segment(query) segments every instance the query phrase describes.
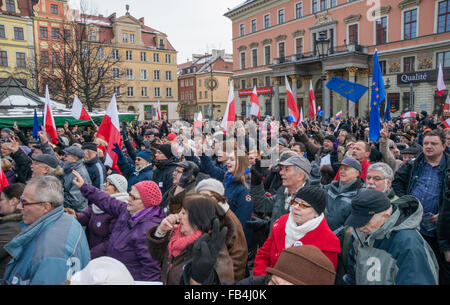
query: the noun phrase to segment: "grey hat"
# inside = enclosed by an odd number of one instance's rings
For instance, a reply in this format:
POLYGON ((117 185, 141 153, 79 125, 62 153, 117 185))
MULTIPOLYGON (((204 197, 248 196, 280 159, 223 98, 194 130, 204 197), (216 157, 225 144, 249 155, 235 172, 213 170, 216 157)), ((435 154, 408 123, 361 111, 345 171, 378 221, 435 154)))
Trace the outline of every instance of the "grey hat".
POLYGON ((222 196, 224 196, 225 191, 224 188, 223 183, 217 180, 212 178, 208 178, 208 179, 201 180, 197 185, 195 189, 196 194, 197 193, 203 190, 206 190, 215 192, 222 196))
POLYGON ((68 154, 73 155, 81 159, 83 158, 85 154, 83 150, 79 147, 73 145, 69 147, 68 147, 63 150, 65 154, 68 154))
POLYGON ((56 168, 57 167, 59 163, 58 159, 54 156, 49 154, 42 154, 31 158, 35 161, 38 162, 40 162, 46 164, 52 168, 56 168))
POLYGON ((340 166, 343 165, 349 166, 357 170, 361 173, 362 169, 360 162, 355 159, 351 157, 345 157, 339 164, 340 166))
POLYGON ((114 174, 107 176, 107 180, 110 180, 119 193, 126 193, 127 191, 128 186, 128 182, 126 178, 123 176, 119 174, 114 174))
POLYGON ((288 143, 286 139, 282 137, 280 139, 279 137, 278 144, 283 146, 286 147, 288 146, 288 143))
POLYGON ((293 156, 284 161, 280 162, 279 165, 289 166, 293 165, 298 167, 308 174, 308 176, 310 176, 311 170, 311 165, 309 161, 304 157, 296 155, 297 156, 293 156))

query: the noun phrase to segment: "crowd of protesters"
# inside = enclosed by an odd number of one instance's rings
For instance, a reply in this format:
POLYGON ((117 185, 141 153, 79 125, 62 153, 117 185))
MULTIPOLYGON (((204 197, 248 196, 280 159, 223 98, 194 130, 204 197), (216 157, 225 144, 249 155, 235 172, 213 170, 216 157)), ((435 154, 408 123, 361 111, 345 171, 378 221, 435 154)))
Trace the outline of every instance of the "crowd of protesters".
POLYGON ((308 119, 297 124, 272 118, 238 120, 231 128, 223 130, 219 122, 208 122, 208 127, 181 121, 169 122, 165 116, 161 121, 128 122, 121 125, 121 143, 109 143, 96 136, 97 126, 59 126, 57 144, 41 131, 35 140, 29 131, 16 125, 1 129, 0 230, 0 275, 3 284, 132 284, 140 282, 161 282, 165 285, 269 284, 384 285, 444 285, 450 282, 450 129, 444 126, 440 117, 422 111, 416 118, 398 118, 382 123, 379 139, 375 142, 369 139, 369 121, 360 118, 340 119, 308 119), (104 163, 108 146, 117 157, 117 163, 109 166, 104 163))

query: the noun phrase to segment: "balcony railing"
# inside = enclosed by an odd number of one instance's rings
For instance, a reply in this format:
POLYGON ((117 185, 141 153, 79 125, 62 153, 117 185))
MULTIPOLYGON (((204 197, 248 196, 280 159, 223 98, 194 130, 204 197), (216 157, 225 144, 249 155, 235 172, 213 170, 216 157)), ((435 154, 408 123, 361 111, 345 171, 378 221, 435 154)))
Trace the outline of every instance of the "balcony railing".
MULTIPOLYGON (((274 60, 274 65, 282 64, 287 63, 293 63, 312 60, 320 60, 319 55, 317 51, 308 52, 297 54, 276 58, 274 60)), ((329 56, 348 53, 357 53, 368 54, 368 47, 356 44, 338 46, 330 48, 328 57, 329 56)))

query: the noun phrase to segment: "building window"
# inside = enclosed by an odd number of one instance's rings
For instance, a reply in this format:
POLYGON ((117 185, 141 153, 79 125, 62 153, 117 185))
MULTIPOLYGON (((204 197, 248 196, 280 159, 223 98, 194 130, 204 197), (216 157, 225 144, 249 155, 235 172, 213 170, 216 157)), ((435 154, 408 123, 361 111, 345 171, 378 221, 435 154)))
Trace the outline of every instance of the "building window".
POLYGON ((134 87, 127 87, 127 97, 133 97, 134 95, 134 87))
POLYGON ((415 57, 413 56, 409 56, 411 57, 407 57, 403 58, 403 71, 404 73, 413 72, 415 71, 415 57))
POLYGON ((436 63, 436 68, 438 68, 441 63, 442 65, 442 67, 450 67, 450 51, 446 51, 444 52, 440 52, 436 54, 437 58, 436 63))
POLYGON ((278 56, 280 59, 280 64, 283 60, 284 63, 285 55, 285 44, 284 42, 280 42, 279 44, 278 42, 278 56))
POLYGON ((312 0, 312 12, 313 14, 318 12, 318 0, 312 0))
POLYGON ((116 86, 114 87, 113 88, 114 94, 117 94, 115 95, 120 96, 121 92, 120 94, 120 86, 116 86))
POLYGON ((267 86, 267 87, 271 86, 271 76, 266 76, 265 79, 265 86, 267 86))
POLYGON ((14 27, 14 39, 17 40, 24 40, 24 35, 23 28, 19 27, 14 27))
POLYGON ((40 38, 43 39, 48 39, 48 28, 46 27, 40 27, 40 38))
POLYGON ((207 98, 208 98, 208 91, 204 91, 204 97, 207 98))
POLYGON ((327 9, 327 1, 329 0, 320 0, 320 10, 323 11, 327 9))
POLYGON ((265 65, 269 65, 271 62, 271 49, 270 45, 268 45, 264 47, 264 51, 265 65))
POLYGON ((6 3, 6 11, 15 13, 16 12, 15 5, 15 0, 7 0, 5 1, 6 3))
POLYGON ((105 52, 103 48, 101 47, 100 46, 97 50, 97 58, 100 59, 104 59, 105 55, 105 52))
POLYGON ((142 87, 141 90, 141 96, 144 97, 148 97, 148 88, 146 87, 142 87))
POLYGON ((379 61, 381 71, 382 75, 386 75, 386 62, 384 59, 383 61, 379 61))
POLYGON ((172 80, 172 76, 171 72, 173 71, 166 71, 166 81, 171 81, 172 80))
POLYGON ((265 104, 265 114, 268 115, 272 115, 272 108, 271 104, 270 99, 266 99, 265 104))
POLYGON ((141 62, 145 62, 146 60, 146 52, 141 52, 141 62))
POLYGON ((266 29, 270 27, 270 14, 266 14, 268 15, 264 15, 263 19, 264 29, 266 29))
POLYGON ((89 33, 89 40, 92 41, 96 41, 96 31, 94 30, 90 30, 89 33))
POLYGON ((140 72, 140 79, 143 80, 147 80, 147 70, 145 69, 141 69, 140 72))
POLYGON ((0 66, 5 67, 9 66, 8 65, 7 51, 0 51, 0 66))
POLYGON ((58 5, 54 4, 51 4, 51 14, 59 15, 58 14, 58 5))
POLYGON ((6 38, 5 32, 5 28, 4 25, 0 25, 0 38, 6 38))
POLYGON ((298 19, 302 17, 303 17, 303 6, 302 2, 300 2, 295 4, 295 18, 298 19))
POLYGON ((130 80, 134 79, 134 70, 131 68, 127 68, 126 71, 126 76, 128 80, 130 80))
POLYGON ((199 80, 199 87, 202 87, 202 80, 199 80))
POLYGON ((337 6, 337 0, 330 0, 330 7, 334 7, 337 6))
POLYGON ((358 24, 348 25, 348 40, 349 38, 348 44, 353 45, 351 44, 357 45, 358 43, 358 24))
POLYGON ((439 2, 438 11, 438 24, 437 29, 438 33, 442 33, 450 31, 450 0, 445 0, 447 1, 443 1, 439 2))
POLYGON ((127 44, 128 40, 128 34, 127 33, 123 33, 123 42, 126 42, 127 44))
POLYGON ((278 24, 283 24, 285 20, 285 13, 284 9, 280 9, 278 12, 278 24))
POLYGON ((256 23, 256 19, 252 19, 251 22, 251 32, 253 33, 257 31, 256 23))
POLYGON ((71 30, 69 29, 64 29, 64 40, 66 41, 70 41, 71 39, 71 30))
POLYGON ((59 66, 60 64, 60 54, 56 52, 53 52, 52 57, 52 65, 55 66, 59 66))
POLYGON ((159 53, 154 53, 154 55, 153 53, 154 57, 153 61, 155 62, 159 62, 159 53))
POLYGON ((245 52, 241 52, 240 55, 240 67, 241 69, 245 69, 245 52))
POLYGON ((244 36, 245 34, 245 25, 244 24, 240 24, 239 29, 240 27, 240 36, 244 36))
POLYGON ((117 49, 113 49, 112 52, 112 58, 115 60, 119 60, 119 50, 117 49))
POLYGON ((246 82, 243 78, 241 81, 241 89, 245 89, 246 87, 246 82))
POLYGON ((404 38, 405 40, 412 39, 417 37, 417 9, 415 9, 404 12, 404 38))
POLYGON ((113 75, 113 79, 119 79, 120 77, 120 69, 115 67, 113 68, 112 69, 113 75))
POLYGON ((51 31, 52 39, 55 40, 59 40, 59 28, 52 28, 51 31))
POLYGON ((48 51, 41 51, 41 64, 44 65, 48 65, 49 63, 49 55, 48 51))
POLYGON ((168 87, 170 88, 166 88, 166 97, 172 97, 172 88, 168 87))
POLYGON ((130 34, 130 43, 135 43, 135 35, 134 34, 130 34))
POLYGON ((131 61, 132 59, 132 52, 131 50, 127 50, 126 53, 126 59, 127 61, 131 61))
POLYGON ((64 63, 66 67, 71 67, 72 65, 72 55, 69 53, 65 53, 64 56, 64 63))
POLYGON ((99 97, 104 97, 106 94, 106 90, 104 85, 100 85, 99 90, 99 97))
POLYGON ((154 80, 160 80, 160 71, 158 70, 154 70, 154 80))
POLYGON ((202 99, 202 91, 199 91, 199 99, 202 99))
POLYGON ((166 63, 171 63, 171 54, 167 54, 165 55, 166 63))
POLYGON ((154 96, 156 97, 160 97, 161 96, 160 93, 160 88, 159 87, 155 87, 154 90, 154 96))
POLYGON ((160 39, 160 43, 159 46, 162 50, 164 47, 164 40, 162 39, 160 39))
POLYGON ((251 54, 252 52, 252 67, 256 67, 258 66, 257 53, 257 49, 252 49, 251 54))
POLYGON ((297 38, 295 39, 296 53, 298 55, 303 54, 303 37, 299 37, 301 38, 297 38))
POLYGON ((388 43, 387 42, 387 17, 383 17, 377 20, 376 21, 376 45, 388 43))

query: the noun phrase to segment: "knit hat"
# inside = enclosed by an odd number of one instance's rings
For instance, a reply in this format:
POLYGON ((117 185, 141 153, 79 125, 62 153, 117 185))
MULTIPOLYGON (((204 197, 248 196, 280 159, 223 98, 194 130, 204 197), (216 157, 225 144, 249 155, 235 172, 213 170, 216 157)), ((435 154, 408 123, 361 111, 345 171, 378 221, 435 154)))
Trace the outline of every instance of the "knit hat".
POLYGON ((70 280, 70 285, 134 285, 135 283, 131 274, 123 263, 111 257, 103 256, 91 260, 84 269, 75 273, 70 280))
POLYGON ((128 184, 128 183, 127 179, 123 176, 119 174, 114 174, 107 176, 107 180, 110 180, 111 182, 118 191, 119 193, 123 193, 127 192, 128 184))
POLYGON ((325 191, 317 187, 308 185, 299 189, 296 194, 294 198, 299 198, 305 201, 313 207, 319 215, 323 213, 325 209, 327 200, 325 191))
POLYGON ((152 152, 149 150, 144 150, 140 151, 137 155, 137 157, 139 157, 143 159, 144 159, 150 163, 152 162, 152 152))
POLYGON ((332 285, 334 284, 336 272, 335 272, 333 263, 324 255, 322 251, 315 246, 311 245, 304 245, 300 246, 292 247, 283 250, 273 268, 269 267, 265 270, 268 274, 275 275, 296 285, 332 285))
POLYGON ((168 139, 166 140, 173 141, 174 141, 177 137, 175 133, 169 133, 166 138, 168 139))
POLYGON ((324 140, 328 140, 332 142, 333 144, 336 140, 336 137, 333 135, 328 135, 326 136, 325 136, 324 140))
POLYGON ((140 195, 142 201, 146 209, 147 208, 158 205, 160 204, 162 199, 162 195, 160 190, 158 186, 155 182, 147 180, 146 180, 135 184, 134 185, 137 189, 140 195))
POLYGON ((201 180, 197 185, 194 192, 198 193, 203 190, 211 191, 215 192, 223 197, 225 192, 224 188, 223 183, 217 180, 212 178, 208 178, 208 179, 201 180))
POLYGON ((156 147, 156 149, 161 151, 167 158, 168 159, 170 159, 175 156, 172 153, 172 148, 170 144, 161 144, 156 147))

